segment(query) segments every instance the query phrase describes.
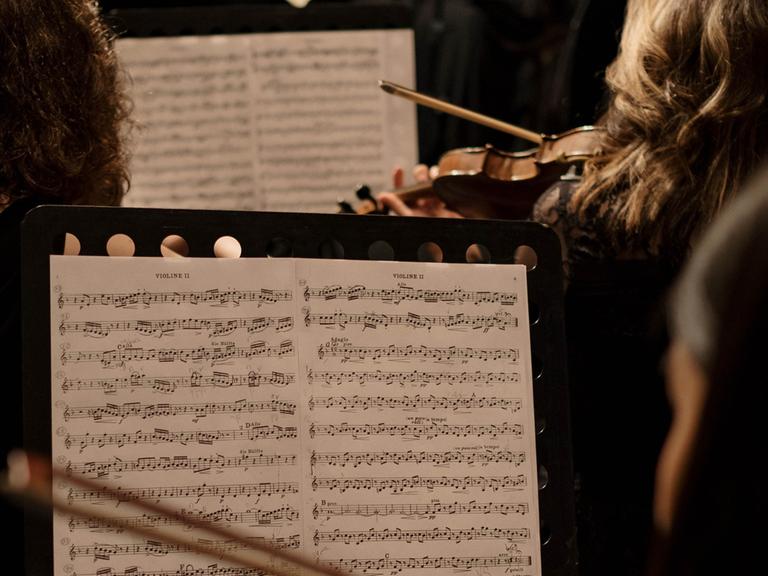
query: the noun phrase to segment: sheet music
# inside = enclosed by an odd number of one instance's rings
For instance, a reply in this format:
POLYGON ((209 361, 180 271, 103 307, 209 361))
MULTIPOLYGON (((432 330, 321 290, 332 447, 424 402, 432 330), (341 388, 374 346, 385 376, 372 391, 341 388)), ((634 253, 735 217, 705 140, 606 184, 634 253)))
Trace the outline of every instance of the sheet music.
POLYGON ((132 187, 125 203, 131 206, 277 210, 335 212, 337 198, 351 195, 362 182, 377 190, 389 189, 392 167, 414 165, 417 159, 415 108, 408 102, 385 95, 376 85, 382 77, 410 86, 414 81, 412 32, 407 30, 303 32, 193 37, 124 39, 117 41, 118 52, 133 80, 134 115, 142 127, 136 136, 132 162, 132 187))
MULTIPOLYGON (((171 504, 193 518, 208 520, 285 548, 301 549, 311 557, 353 574, 437 574, 439 570, 470 570, 476 573, 540 575, 534 417, 524 267, 284 259, 188 259, 72 257, 51 256, 52 442, 54 463, 129 491, 133 497, 171 504)), ((64 514, 54 520, 54 574, 127 576, 152 569, 152 574, 226 575, 227 565, 195 555, 181 546, 142 539, 64 514)), ((126 507, 99 491, 57 488, 62 496, 79 505, 126 507)), ((162 525, 167 520, 140 514, 126 517, 129 524, 162 525)), ((238 546, 234 541, 215 542, 223 551, 238 546)))

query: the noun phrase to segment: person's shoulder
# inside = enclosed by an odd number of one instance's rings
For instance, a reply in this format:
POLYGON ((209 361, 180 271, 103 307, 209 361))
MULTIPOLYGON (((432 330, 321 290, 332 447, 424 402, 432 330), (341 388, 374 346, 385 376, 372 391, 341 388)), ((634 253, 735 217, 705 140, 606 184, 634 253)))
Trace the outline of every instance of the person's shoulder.
POLYGON ((575 178, 571 179, 561 179, 550 187, 541 195, 533 206, 532 215, 532 220, 552 226, 562 223, 563 219, 569 217, 571 200, 580 183, 580 179, 575 178))

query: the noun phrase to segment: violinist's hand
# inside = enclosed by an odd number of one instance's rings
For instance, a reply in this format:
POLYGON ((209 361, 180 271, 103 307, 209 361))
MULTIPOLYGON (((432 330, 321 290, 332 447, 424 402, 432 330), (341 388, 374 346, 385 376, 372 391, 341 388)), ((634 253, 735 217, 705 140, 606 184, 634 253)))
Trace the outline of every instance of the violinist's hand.
MULTIPOLYGON (((383 207, 400 216, 412 216, 458 218, 462 218, 460 214, 447 208, 441 200, 435 196, 417 199, 413 206, 408 206, 394 193, 382 193, 377 197, 383 207)), ((417 182, 427 182, 437 177, 437 166, 430 168, 423 164, 418 164, 413 171, 414 177, 417 182)), ((402 168, 396 168, 393 173, 393 184, 396 189, 402 187, 404 182, 404 173, 402 168)))

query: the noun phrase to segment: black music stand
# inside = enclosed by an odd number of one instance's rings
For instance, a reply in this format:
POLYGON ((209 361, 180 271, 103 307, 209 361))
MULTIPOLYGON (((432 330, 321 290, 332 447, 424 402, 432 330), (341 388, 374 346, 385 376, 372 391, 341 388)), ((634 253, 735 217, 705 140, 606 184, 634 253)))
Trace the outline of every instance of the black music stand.
MULTIPOLYGON (((222 235, 234 236, 242 245, 242 257, 296 257, 418 261, 419 247, 431 241, 442 249, 444 263, 467 263, 468 248, 476 243, 490 264, 513 264, 518 246, 532 247, 537 256, 537 265, 528 272, 530 330, 533 360, 543 575, 548 576, 576 576, 575 525, 569 406, 563 314, 563 277, 559 239, 550 228, 533 222, 439 219, 283 213, 44 206, 31 211, 22 225, 22 270, 24 366, 24 448, 43 454, 51 454, 50 294, 49 256, 60 251, 66 232, 79 238, 82 255, 106 255, 106 241, 117 232, 133 238, 136 256, 161 257, 160 246, 166 235, 181 235, 189 245, 189 257, 213 257, 213 245, 222 235)), ((52 563, 52 513, 26 516, 27 576, 50 576, 52 563)))
POLYGON ((163 3, 147 2, 145 8, 135 8, 136 2, 111 2, 114 8, 106 12, 106 19, 120 36, 138 37, 223 34, 328 30, 353 30, 407 28, 412 27, 412 9, 401 1, 363 0, 341 2, 312 2, 303 9, 296 9, 284 2, 277 4, 249 3, 243 2, 234 5, 217 2, 169 2, 163 3), (188 4, 181 7, 173 4, 188 4))

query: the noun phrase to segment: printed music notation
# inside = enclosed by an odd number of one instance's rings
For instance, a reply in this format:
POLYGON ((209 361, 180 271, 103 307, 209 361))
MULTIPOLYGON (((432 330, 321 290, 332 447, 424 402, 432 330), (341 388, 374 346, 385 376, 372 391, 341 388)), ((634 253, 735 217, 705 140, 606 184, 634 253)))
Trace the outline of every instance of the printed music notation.
POLYGON ((293 329, 293 317, 253 317, 251 318, 211 318, 199 319, 195 318, 181 319, 149 320, 135 320, 125 321, 113 320, 76 322, 62 321, 59 328, 61 333, 81 333, 94 337, 105 337, 114 332, 136 332, 159 337, 184 330, 206 331, 212 336, 221 336, 230 334, 236 330, 243 329, 249 333, 257 333, 273 327, 277 332, 289 331, 293 329))
POLYGON ((290 356, 294 354, 294 346, 292 341, 287 340, 274 347, 263 341, 254 342, 244 348, 231 345, 182 349, 170 348, 166 349, 144 348, 135 348, 120 346, 116 349, 103 351, 64 351, 61 355, 62 364, 84 362, 98 362, 106 367, 113 366, 121 366, 130 361, 157 361, 162 363, 175 362, 183 362, 208 361, 214 364, 233 359, 246 359, 256 357, 275 357, 290 356))
POLYGON ((119 405, 115 404, 107 404, 103 406, 88 406, 72 407, 68 406, 64 409, 63 416, 65 423, 73 419, 85 418, 97 421, 109 418, 122 419, 133 417, 144 419, 177 416, 191 416, 197 418, 218 414, 235 414, 242 413, 251 414, 265 412, 279 412, 283 414, 295 414, 296 404, 274 400, 261 402, 249 402, 242 399, 233 402, 225 403, 183 404, 170 404, 166 403, 142 405, 138 402, 130 402, 119 405))
POLYGON ((358 314, 349 314, 341 312, 335 312, 331 314, 314 314, 307 312, 304 317, 305 326, 339 327, 343 329, 349 326, 361 326, 365 329, 387 328, 391 326, 403 326, 416 329, 421 328, 431 330, 436 327, 442 327, 455 330, 470 329, 486 332, 494 328, 503 331, 509 328, 518 326, 518 319, 507 312, 498 312, 492 315, 466 315, 462 314, 448 315, 425 315, 412 313, 401 315, 384 314, 369 312, 358 314))
MULTIPOLYGON (((71 545, 70 550, 70 558, 87 557, 97 560, 109 560, 112 556, 131 555, 161 556, 170 554, 189 553, 193 550, 188 546, 180 544, 170 544, 149 540, 142 544, 124 544, 120 545, 110 544, 98 544, 83 546, 71 545)), ((248 543, 224 541, 202 541, 216 551, 223 552, 248 549, 248 543)), ((300 535, 293 535, 286 538, 261 539, 274 547, 281 548, 298 548, 300 543, 300 535)))
POLYGON ((99 478, 129 472, 165 471, 172 470, 187 470, 199 473, 214 471, 229 468, 238 468, 247 469, 252 467, 275 466, 291 466, 296 464, 297 456, 280 454, 266 455, 247 455, 225 456, 219 455, 208 457, 192 458, 185 456, 156 457, 152 456, 126 460, 115 458, 108 461, 93 461, 74 463, 70 460, 65 466, 65 470, 69 473, 74 473, 99 478))
POLYGON ((130 444, 179 444, 184 445, 192 443, 210 445, 220 442, 227 442, 247 440, 291 438, 297 437, 297 427, 283 427, 275 425, 261 425, 245 429, 223 430, 208 430, 174 431, 162 429, 156 429, 150 432, 89 434, 66 434, 64 441, 65 448, 78 447, 81 451, 90 446, 96 446, 100 448, 107 446, 121 447, 130 444))
POLYGON ((467 570, 480 568, 530 566, 532 561, 530 556, 510 554, 496 557, 423 557, 419 558, 407 557, 389 557, 374 559, 343 559, 327 560, 323 562, 337 569, 366 573, 372 571, 390 570, 399 572, 403 570, 416 569, 444 569, 467 570))
POLYGON ((181 208, 307 211, 311 209, 327 212, 333 207, 339 190, 350 189, 363 180, 376 189, 385 185, 390 165, 410 165, 416 161, 415 110, 405 102, 380 97, 375 81, 382 75, 410 84, 413 76, 413 48, 411 32, 402 30, 300 32, 208 37, 120 39, 117 43, 121 57, 134 79, 131 94, 137 120, 143 127, 131 162, 133 193, 128 203, 141 206, 169 206, 173 195, 181 208), (328 168, 339 155, 354 160, 350 167, 328 168), (229 179, 244 180, 240 183, 227 183, 229 179))
POLYGON ((101 568, 94 573, 84 573, 78 572, 76 576, 268 576, 267 573, 256 569, 220 566, 214 564, 203 567, 194 567, 191 563, 178 569, 165 570, 143 569, 139 566, 132 566, 123 570, 114 569, 110 567, 101 568))
POLYGON ((330 386, 339 386, 345 384, 355 384, 361 386, 368 384, 411 386, 425 387, 430 386, 488 385, 511 384, 519 382, 519 374, 515 372, 428 372, 415 370, 411 371, 336 371, 319 371, 309 370, 307 377, 309 384, 324 384, 330 386))
POLYGON ((68 524, 71 532, 79 530, 89 530, 103 532, 121 532, 125 529, 138 528, 155 528, 169 526, 185 525, 191 522, 204 522, 214 524, 220 523, 227 524, 248 524, 264 526, 278 525, 282 521, 293 521, 298 520, 300 516, 299 511, 289 506, 285 506, 272 510, 252 509, 236 512, 227 507, 207 512, 199 510, 182 510, 179 514, 179 518, 162 515, 144 514, 140 516, 118 518, 118 522, 124 528, 114 528, 103 519, 74 517, 70 518, 68 524))
POLYGON ((59 309, 68 306, 86 307, 95 306, 104 306, 118 308, 140 305, 146 307, 161 304, 192 305, 210 304, 229 305, 238 305, 246 303, 271 304, 292 300, 292 292, 288 290, 221 290, 216 288, 208 290, 191 292, 153 292, 139 291, 127 293, 75 294, 61 293, 57 301, 59 309))
MULTIPOLYGON (((214 485, 203 484, 186 486, 172 486, 146 487, 138 489, 122 489, 123 501, 141 500, 154 501, 175 498, 217 498, 222 499, 243 497, 247 498, 267 496, 278 494, 299 493, 298 483, 286 482, 263 482, 254 484, 214 485)), ((116 501, 111 491, 99 490, 70 489, 67 494, 67 501, 101 502, 116 501)))
POLYGON ((275 400, 259 402, 248 402, 244 398, 236 401, 228 403, 182 404, 169 404, 165 403, 144 405, 138 402, 132 402, 119 405, 115 404, 93 407, 66 407, 63 416, 65 421, 78 418, 89 418, 95 420, 101 420, 105 418, 120 418, 137 417, 143 419, 162 417, 189 415, 198 418, 216 414, 232 414, 245 413, 250 414, 264 412, 278 412, 284 414, 294 414, 297 406, 293 403, 275 400))
POLYGON ((366 531, 346 531, 336 530, 328 532, 316 531, 313 538, 314 544, 341 542, 348 544, 361 544, 367 542, 382 542, 391 541, 408 543, 446 540, 458 543, 468 540, 506 540, 512 542, 527 541, 530 537, 530 531, 525 528, 494 528, 482 527, 465 529, 437 528, 425 530, 405 530, 398 528, 391 530, 387 529, 381 530, 370 529, 366 531))
POLYGON ((353 425, 344 423, 337 425, 314 424, 310 424, 309 433, 310 437, 321 436, 353 436, 357 437, 383 435, 388 436, 403 436, 425 438, 433 438, 443 436, 485 436, 493 438, 500 436, 510 436, 522 438, 524 427, 520 424, 512 424, 508 423, 484 425, 464 424, 460 425, 440 424, 361 424, 353 425))
POLYGON ((457 490, 465 490, 471 488, 477 488, 482 491, 489 490, 495 491, 502 490, 519 490, 527 486, 527 480, 523 473, 515 476, 493 477, 478 476, 454 477, 423 477, 419 476, 407 477, 389 477, 373 478, 369 477, 353 478, 341 478, 313 477, 312 484, 313 490, 336 490, 342 493, 348 490, 364 490, 380 492, 390 490, 395 493, 414 488, 423 488, 431 490, 438 488, 451 488, 457 490))
POLYGON ((246 374, 233 374, 215 371, 209 375, 198 372, 193 372, 188 376, 147 376, 140 373, 133 373, 125 378, 71 379, 65 378, 61 385, 62 392, 99 390, 107 394, 112 394, 121 390, 147 389, 156 392, 171 394, 179 388, 222 388, 271 386, 281 388, 294 384, 296 375, 278 372, 262 373, 251 371, 246 374))
POLYGON ((51 401, 54 461, 69 471, 98 481, 102 489, 54 488, 72 506, 120 507, 123 527, 113 530, 96 521, 68 516, 55 520, 54 550, 59 573, 111 575, 152 563, 150 575, 194 576, 219 573, 183 548, 154 547, 130 536, 127 527, 188 531, 182 519, 231 528, 245 537, 295 544, 320 562, 341 562, 356 575, 388 571, 417 576, 427 570, 481 570, 487 576, 500 576, 511 568, 521 576, 539 576, 535 425, 531 395, 526 292, 523 284, 493 267, 425 267, 408 263, 331 262, 279 259, 216 261, 176 260, 170 269, 162 262, 128 259, 128 275, 112 272, 110 259, 78 258, 59 269, 52 259, 52 357, 51 401), (183 514, 174 520, 135 510, 134 500, 174 504, 183 514), (448 547, 459 542, 463 554, 455 559, 448 547), (122 497, 106 491, 107 485, 123 489, 122 497), (327 331, 344 327, 354 337, 327 331), (321 294, 319 287, 342 287, 321 294))
POLYGON ((344 411, 359 410, 368 410, 374 408, 405 409, 409 410, 422 408, 429 409, 449 409, 454 411, 470 409, 491 408, 507 410, 513 413, 521 409, 522 403, 520 399, 469 396, 449 397, 423 396, 417 395, 413 397, 404 396, 400 397, 369 397, 353 396, 349 398, 345 397, 311 397, 308 402, 309 410, 322 409, 339 409, 344 411))
POLYGON ((476 360, 485 362, 495 360, 507 360, 515 364, 518 360, 518 351, 514 349, 483 349, 468 347, 433 347, 422 345, 411 345, 401 346, 393 344, 385 347, 365 346, 354 346, 347 342, 329 342, 318 347, 318 358, 333 357, 340 358, 344 361, 361 360, 399 360, 420 359, 438 361, 461 361, 476 360))
POLYGON ((384 303, 399 304, 405 302, 438 303, 447 303, 496 304, 512 306, 517 302, 517 294, 508 292, 470 291, 459 288, 451 290, 417 289, 406 286, 400 286, 396 288, 368 288, 363 285, 343 286, 337 284, 320 288, 314 288, 307 286, 304 291, 304 301, 319 300, 325 301, 341 299, 350 301, 359 300, 376 300, 384 303))
POLYGON ((482 451, 416 452, 412 451, 402 452, 367 452, 321 453, 313 452, 309 462, 312 467, 323 464, 333 466, 345 467, 346 466, 357 467, 363 464, 371 465, 376 464, 399 464, 414 463, 418 464, 427 463, 437 465, 452 463, 479 464, 507 462, 518 466, 526 461, 526 452, 484 450, 482 451))
POLYGON ((360 516, 364 517, 393 516, 413 518, 418 517, 444 515, 500 515, 505 516, 514 514, 523 516, 529 512, 529 505, 525 503, 473 502, 463 503, 397 504, 350 504, 346 505, 332 504, 316 504, 312 510, 313 517, 360 516))

